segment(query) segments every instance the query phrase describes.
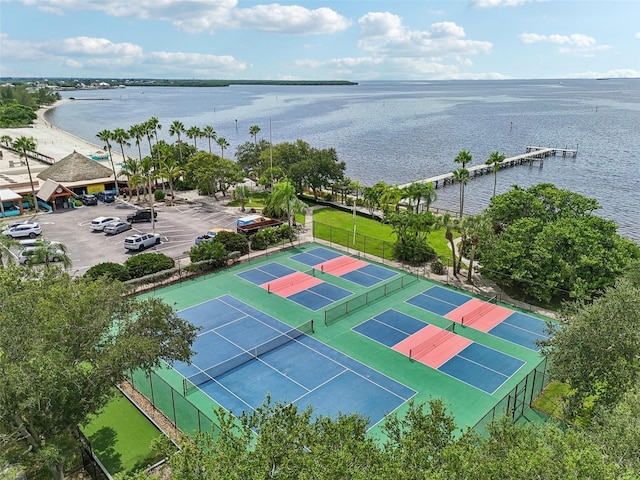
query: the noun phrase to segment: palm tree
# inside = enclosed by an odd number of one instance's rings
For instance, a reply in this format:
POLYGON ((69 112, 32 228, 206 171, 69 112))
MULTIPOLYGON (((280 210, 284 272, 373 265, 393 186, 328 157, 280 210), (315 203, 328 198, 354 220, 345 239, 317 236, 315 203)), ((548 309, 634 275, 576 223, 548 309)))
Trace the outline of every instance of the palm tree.
POLYGON ((153 160, 151 157, 146 157, 139 163, 140 169, 139 174, 143 180, 142 184, 146 184, 148 191, 148 201, 151 206, 153 203, 152 195, 151 180, 155 177, 154 173, 154 169, 153 160))
POLYGON ((12 147, 20 153, 20 157, 23 157, 25 161, 27 167, 29 179, 30 182, 34 205, 36 213, 39 211, 36 195, 31 172, 29 160, 28 161, 29 153, 27 152, 32 152, 36 150, 37 146, 36 140, 32 137, 21 136, 13 142, 12 147))
POLYGON ((67 253, 65 245, 57 242, 50 242, 43 239, 36 241, 33 254, 29 259, 28 265, 43 264, 48 267, 52 262, 61 262, 65 269, 70 267, 72 263, 67 253))
POLYGON ((489 165, 493 165, 494 183, 493 196, 497 195, 496 194, 497 176, 497 172, 505 158, 505 156, 501 154, 497 151, 494 151, 489 157, 485 164, 489 165))
POLYGON ((452 255, 452 266, 453 275, 457 277, 456 266, 456 250, 454 240, 454 236, 453 231, 458 227, 458 223, 448 212, 440 216, 436 224, 438 228, 445 228, 445 239, 449 242, 452 255))
MULTIPOLYGON (((127 158, 124 152, 124 147, 125 145, 129 147, 131 145, 128 140, 131 138, 128 133, 128 132, 121 128, 117 128, 113 130, 112 140, 120 145, 121 149, 121 153, 123 161, 124 162, 127 158)), ((116 179, 116 184, 115 188, 117 197, 119 190, 116 179)))
POLYGON ((464 201, 464 188, 470 179, 469 172, 466 168, 462 168, 453 172, 453 181, 460 183, 460 194, 459 198, 460 202, 460 208, 459 215, 461 219, 463 215, 464 201))
POLYGON ((234 190, 233 195, 234 199, 240 201, 241 205, 241 212, 245 212, 245 205, 248 200, 250 201, 250 197, 251 191, 249 187, 245 185, 238 185, 234 190))
POLYGON ((176 161, 172 159, 165 159, 161 165, 160 172, 159 172, 162 177, 167 179, 169 183, 171 198, 171 203, 173 203, 174 193, 174 181, 180 178, 184 173, 184 171, 176 161))
POLYGON ((150 119, 143 123, 143 127, 147 138, 149 143, 150 155, 152 155, 152 151, 151 138, 155 138, 157 145, 157 134, 158 130, 162 129, 162 125, 158 122, 160 121, 155 117, 151 117, 150 119))
MULTIPOLYGON (((4 268, 4 258, 3 253, 5 250, 8 254, 11 247, 19 245, 18 241, 7 235, 0 235, 0 268, 4 268)), ((10 262, 13 257, 11 255, 6 255, 10 262)))
POLYGON ((107 150, 111 165, 114 177, 114 181, 117 186, 117 175, 114 162, 113 160, 111 146, 110 141, 113 140, 113 132, 106 129, 99 132, 96 137, 104 143, 107 150))
POLYGON ((180 163, 182 164, 181 141, 181 134, 185 133, 185 128, 183 123, 176 119, 169 127, 169 135, 172 136, 177 135, 177 140, 179 151, 180 163))
POLYGON ((216 139, 216 143, 220 146, 221 150, 221 158, 224 159, 224 150, 230 146, 230 145, 226 140, 224 137, 219 137, 216 139))
POLYGON ((404 188, 404 193, 413 201, 415 214, 420 212, 419 206, 424 199, 426 206, 426 210, 428 211, 432 203, 437 199, 437 195, 433 186, 432 182, 425 183, 421 182, 415 182, 404 188))
POLYGON ((212 153, 211 141, 212 139, 216 140, 217 134, 212 125, 206 125, 202 131, 203 136, 208 139, 209 153, 212 153))
POLYGON ((4 143, 8 148, 12 142, 12 137, 9 135, 2 135, 0 138, 0 143, 4 143))
POLYGON ((280 214, 286 214, 289 227, 290 242, 293 242, 293 233, 292 228, 293 218, 296 213, 300 213, 305 211, 307 205, 297 198, 294 185, 288 180, 276 183, 273 187, 273 190, 267 202, 268 206, 271 210, 280 214))
POLYGON ((465 169, 467 164, 472 162, 472 157, 471 153, 465 150, 461 150, 458 154, 454 160, 455 163, 461 164, 461 168, 465 169))
POLYGON ((254 138, 254 143, 257 147, 257 136, 258 134, 261 130, 259 126, 257 125, 252 125, 249 130, 249 134, 254 138))
POLYGON ((133 124, 129 129, 128 134, 130 138, 134 139, 135 143, 138 148, 139 154, 139 160, 142 160, 141 147, 141 143, 143 138, 146 134, 147 129, 144 124, 133 124))
POLYGON ((186 131, 186 135, 191 139, 193 140, 196 150, 197 152, 197 140, 198 138, 203 136, 203 132, 200 128, 196 126, 192 126, 186 131))
POLYGON ((132 187, 131 182, 131 178, 139 172, 139 162, 133 158, 129 158, 122 163, 120 172, 120 176, 124 176, 127 178, 127 182, 129 189, 129 196, 131 199, 131 191, 132 187))
MULTIPOLYGON (((467 277, 467 283, 472 283, 473 264, 474 262, 477 246, 483 233, 489 226, 488 218, 484 215, 480 214, 481 215, 468 216, 463 219, 461 223, 461 229, 465 232, 466 240, 471 244, 471 250, 469 256, 469 265, 467 277)), ((462 257, 462 246, 460 255, 462 257)), ((458 266, 460 266, 460 260, 458 266)))

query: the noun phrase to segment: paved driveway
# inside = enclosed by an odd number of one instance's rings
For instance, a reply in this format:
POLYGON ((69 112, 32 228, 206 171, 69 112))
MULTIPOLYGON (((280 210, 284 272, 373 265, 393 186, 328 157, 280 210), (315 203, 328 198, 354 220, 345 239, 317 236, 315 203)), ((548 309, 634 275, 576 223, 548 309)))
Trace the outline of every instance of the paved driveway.
MULTIPOLYGON (((151 222, 133 223, 133 229, 115 236, 107 235, 102 232, 92 232, 89 225, 93 219, 99 216, 115 216, 125 220, 127 215, 135 208, 131 205, 118 201, 113 204, 100 203, 96 206, 89 206, 48 214, 39 214, 35 220, 42 225, 44 239, 63 242, 73 265, 70 270, 73 274, 80 275, 93 265, 104 262, 113 262, 122 263, 134 253, 125 250, 123 244, 125 238, 131 234, 151 232, 153 228, 151 222)), ((194 203, 172 206, 158 206, 155 230, 161 237, 161 243, 145 251, 164 253, 178 261, 187 262, 189 251, 197 236, 205 233, 209 229, 215 227, 227 228, 235 230, 236 219, 242 215, 239 208, 231 208, 213 203, 207 204, 194 203)))

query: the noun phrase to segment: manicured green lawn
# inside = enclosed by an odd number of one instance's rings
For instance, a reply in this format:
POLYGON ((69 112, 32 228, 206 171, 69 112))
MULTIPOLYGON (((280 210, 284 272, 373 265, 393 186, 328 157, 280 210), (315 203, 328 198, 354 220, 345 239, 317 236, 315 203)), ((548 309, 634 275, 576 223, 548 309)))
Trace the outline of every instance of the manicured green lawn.
MULTIPOLYGON (((345 246, 353 247, 382 258, 391 259, 393 244, 397 240, 391 226, 362 216, 356 216, 356 241, 354 246, 353 239, 353 214, 329 208, 325 208, 314 211, 314 220, 315 224, 314 233, 316 237, 345 246)), ((445 261, 451 258, 451 251, 446 240, 444 228, 429 232, 428 241, 439 257, 445 261)))
POLYGON ((554 381, 549 384, 541 394, 533 403, 533 407, 547 414, 552 417, 559 419, 563 419, 562 410, 563 397, 569 392, 569 386, 565 383, 554 381))
POLYGON ((121 472, 131 472, 148 467, 160 460, 151 448, 151 442, 162 434, 125 396, 118 391, 116 396, 109 403, 102 412, 81 430, 89 440, 96 455, 111 475, 121 472))

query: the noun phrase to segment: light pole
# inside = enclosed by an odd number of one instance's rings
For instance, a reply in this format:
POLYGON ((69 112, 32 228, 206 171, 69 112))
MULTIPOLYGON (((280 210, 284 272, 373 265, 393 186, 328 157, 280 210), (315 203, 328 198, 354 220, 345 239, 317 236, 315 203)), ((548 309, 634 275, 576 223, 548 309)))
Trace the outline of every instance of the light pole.
POLYGON ((154 205, 152 192, 151 187, 151 174, 149 171, 148 176, 148 181, 149 197, 150 211, 152 227, 152 233, 156 234, 155 233, 155 224, 154 205))

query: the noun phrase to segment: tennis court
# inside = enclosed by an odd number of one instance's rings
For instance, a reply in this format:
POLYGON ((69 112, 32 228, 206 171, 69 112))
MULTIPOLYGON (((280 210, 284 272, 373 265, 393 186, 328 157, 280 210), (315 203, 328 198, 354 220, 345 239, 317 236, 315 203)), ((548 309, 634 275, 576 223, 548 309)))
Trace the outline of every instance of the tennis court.
POLYGON ((313 326, 312 320, 294 328, 230 295, 225 295, 179 312, 180 316, 202 328, 193 348, 196 353, 192 358, 192 365, 177 361, 174 367, 184 378, 185 395, 200 390, 228 410, 237 413, 254 409, 262 404, 268 393, 275 402, 295 403, 302 408, 312 404, 316 415, 336 415, 341 412, 358 412, 370 418, 370 428, 417 393, 414 390, 311 337, 313 326))
POLYGON ((300 272, 276 262, 272 262, 238 273, 239 277, 265 289, 270 293, 277 294, 311 310, 316 311, 351 295, 351 291, 323 281, 315 276, 313 269, 310 273, 300 272))
POLYGON ((406 356, 413 361, 417 361, 490 394, 494 393, 518 371, 526 362, 470 340, 455 333, 455 324, 452 324, 452 330, 443 329, 393 309, 389 309, 362 323, 353 327, 352 330, 372 340, 382 344, 406 356))
POLYGON ((399 274, 395 271, 346 255, 339 254, 325 248, 319 247, 306 252, 294 255, 289 258, 312 268, 317 272, 334 275, 364 287, 370 287, 384 281, 393 278, 399 274))
POLYGON ((407 303, 437 314, 460 324, 464 327, 469 327, 489 334, 535 351, 539 351, 540 347, 539 343, 549 338, 548 326, 546 322, 535 317, 498 305, 495 298, 487 302, 440 286, 434 286, 407 300, 407 303))
MULTIPOLYGON (((489 316, 473 314, 476 308, 493 310, 496 304, 490 306, 466 294, 372 261, 365 262, 395 275, 369 288, 342 276, 316 270, 314 266, 345 255, 326 246, 312 243, 251 260, 221 271, 160 289, 147 295, 157 295, 177 308, 180 316, 201 327, 191 365, 177 363, 155 371, 173 390, 162 389, 162 382, 146 380, 143 374, 136 376, 136 382, 169 418, 174 418, 189 431, 206 428, 205 423, 217 404, 237 414, 262 405, 268 392, 273 401, 293 402, 301 407, 312 405, 316 414, 334 416, 339 413, 357 413, 371 418, 372 435, 384 437, 381 424, 385 415, 395 411, 401 416, 407 411, 407 398, 426 403, 431 398, 443 398, 461 428, 474 426, 489 412, 497 412, 510 402, 501 400, 520 384, 540 388, 540 383, 532 380, 532 372, 541 361, 539 352, 499 338, 499 329, 488 334, 478 329, 489 316), (467 323, 474 315, 480 317, 469 327, 467 323), (456 310, 467 305, 472 311, 456 310), (195 411, 200 412, 195 418, 187 417, 195 411), (447 318, 459 313, 459 320, 447 318)), ((512 319, 519 328, 532 317, 524 314, 524 319, 510 311, 510 316, 491 328, 512 329, 512 319)))

